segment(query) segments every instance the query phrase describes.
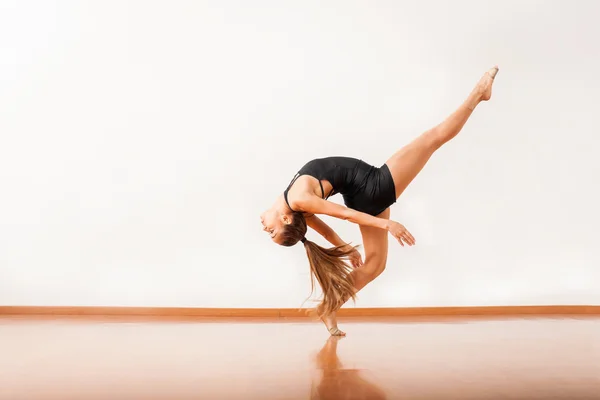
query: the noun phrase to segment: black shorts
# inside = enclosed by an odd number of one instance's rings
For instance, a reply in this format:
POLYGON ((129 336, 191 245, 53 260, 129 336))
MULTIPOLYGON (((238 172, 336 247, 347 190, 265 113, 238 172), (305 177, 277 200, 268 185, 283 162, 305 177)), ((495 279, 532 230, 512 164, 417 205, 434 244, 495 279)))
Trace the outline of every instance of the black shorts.
POLYGON ((381 213, 396 202, 396 198, 394 180, 388 167, 385 163, 380 167, 375 167, 361 160, 359 160, 354 167, 354 180, 351 191, 343 191, 342 195, 346 206, 355 210, 360 211, 375 216, 381 213))

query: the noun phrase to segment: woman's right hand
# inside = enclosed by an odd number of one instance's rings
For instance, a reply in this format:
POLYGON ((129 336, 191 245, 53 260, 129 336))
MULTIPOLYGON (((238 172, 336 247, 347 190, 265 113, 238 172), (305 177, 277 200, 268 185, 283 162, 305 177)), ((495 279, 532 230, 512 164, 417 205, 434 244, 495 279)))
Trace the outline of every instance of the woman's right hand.
POLYGON ((387 225, 387 229, 399 242, 403 247, 405 243, 411 246, 415 244, 415 239, 405 227, 401 224, 395 221, 389 220, 387 225))
POLYGON ((356 248, 350 253, 349 257, 349 261, 350 260, 353 267, 357 268, 363 265, 363 263, 361 255, 356 248))

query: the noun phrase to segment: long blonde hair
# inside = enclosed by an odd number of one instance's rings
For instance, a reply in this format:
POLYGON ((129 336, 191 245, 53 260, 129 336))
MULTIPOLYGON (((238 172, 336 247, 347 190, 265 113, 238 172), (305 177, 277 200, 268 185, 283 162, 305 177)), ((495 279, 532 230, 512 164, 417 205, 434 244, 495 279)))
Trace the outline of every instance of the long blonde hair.
POLYGON ((352 268, 348 262, 348 257, 357 246, 352 247, 344 245, 329 248, 325 248, 305 238, 307 228, 304 216, 300 213, 294 213, 292 222, 284 227, 282 234, 284 238, 281 245, 290 246, 302 241, 304 245, 310 266, 311 278, 311 297, 314 292, 316 279, 322 290, 323 298, 313 311, 319 318, 336 311, 349 299, 356 300, 356 293, 352 273, 352 268))
POLYGON ((319 284, 323 293, 323 298, 316 308, 315 311, 318 317, 322 317, 330 314, 336 311, 346 302, 350 299, 356 300, 356 293, 354 285, 353 275, 351 274, 352 268, 346 261, 349 255, 354 251, 355 247, 351 247, 350 249, 342 250, 346 245, 338 246, 330 248, 324 248, 313 242, 306 240, 304 245, 309 261, 311 273, 311 296, 314 292, 315 286, 315 279, 319 284))

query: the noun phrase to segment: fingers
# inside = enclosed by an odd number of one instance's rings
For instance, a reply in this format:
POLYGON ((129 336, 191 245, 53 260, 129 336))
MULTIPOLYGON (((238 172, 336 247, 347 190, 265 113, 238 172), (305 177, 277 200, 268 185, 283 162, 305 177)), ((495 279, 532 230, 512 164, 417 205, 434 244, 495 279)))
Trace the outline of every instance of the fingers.
POLYGON ((353 268, 358 268, 363 265, 363 262, 361 257, 358 255, 356 256, 351 256, 349 259, 351 264, 353 268))
POLYGON ((363 262, 361 254, 355 249, 352 255, 350 257, 352 264, 355 268, 357 268, 363 265, 363 262))
POLYGON ((405 231, 405 234, 407 238, 411 244, 412 245, 416 244, 415 243, 415 239, 412 234, 408 231, 405 231))
POLYGON ((400 234, 401 238, 409 245, 411 246, 415 244, 415 240, 411 233, 405 228, 400 232, 400 234))
POLYGON ((390 226, 388 229, 403 247, 406 244, 412 247, 416 243, 415 239, 411 233, 403 225, 392 221, 390 226))
POLYGON ((406 232, 402 235, 402 238, 407 244, 411 246, 415 244, 415 240, 414 239, 410 233, 406 232))
POLYGON ((406 231, 407 232, 402 232, 397 235, 395 235, 396 238, 403 247, 404 247, 404 243, 405 243, 410 246, 415 245, 415 240, 413 236, 411 235, 406 231))

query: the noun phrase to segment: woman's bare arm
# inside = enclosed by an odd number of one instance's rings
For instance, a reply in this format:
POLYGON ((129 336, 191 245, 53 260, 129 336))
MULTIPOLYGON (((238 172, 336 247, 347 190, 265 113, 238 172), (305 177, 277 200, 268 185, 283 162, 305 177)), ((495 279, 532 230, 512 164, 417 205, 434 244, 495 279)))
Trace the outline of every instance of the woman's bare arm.
POLYGON ((404 243, 411 245, 415 245, 415 239, 402 224, 388 219, 376 217, 326 200, 314 195, 304 195, 296 201, 296 207, 300 207, 302 211, 309 212, 313 214, 324 214, 360 225, 365 226, 370 226, 385 230, 391 233, 403 247, 404 243))
POLYGON ((330 243, 335 246, 342 246, 347 244, 339 236, 332 228, 319 218, 315 215, 310 216, 306 218, 307 225, 318 233, 325 239, 330 243))
POLYGON ((365 226, 370 226, 386 230, 388 229, 388 224, 389 220, 377 217, 322 199, 319 196, 307 195, 300 198, 295 201, 295 206, 300 207, 303 211, 315 214, 323 214, 365 226))

